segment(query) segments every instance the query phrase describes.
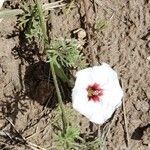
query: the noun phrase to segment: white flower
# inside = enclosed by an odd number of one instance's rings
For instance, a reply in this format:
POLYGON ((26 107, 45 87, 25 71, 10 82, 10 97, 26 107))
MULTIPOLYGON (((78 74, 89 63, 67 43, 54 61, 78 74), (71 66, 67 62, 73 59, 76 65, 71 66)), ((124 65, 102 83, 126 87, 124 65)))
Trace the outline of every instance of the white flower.
POLYGON ((102 124, 103 123, 112 116, 113 112, 122 104, 123 91, 120 86, 118 79, 117 74, 108 64, 104 63, 100 66, 96 66, 84 69, 77 72, 75 85, 72 92, 72 96, 73 108, 79 112, 83 115, 87 117, 90 121, 98 124, 102 124))
POLYGON ((1 8, 2 7, 5 0, 0 0, 0 10, 1 8))
MULTIPOLYGON (((1 9, 5 0, 0 0, 0 9, 1 9)), ((0 19, 0 23, 2 21, 1 17, 0 19)))

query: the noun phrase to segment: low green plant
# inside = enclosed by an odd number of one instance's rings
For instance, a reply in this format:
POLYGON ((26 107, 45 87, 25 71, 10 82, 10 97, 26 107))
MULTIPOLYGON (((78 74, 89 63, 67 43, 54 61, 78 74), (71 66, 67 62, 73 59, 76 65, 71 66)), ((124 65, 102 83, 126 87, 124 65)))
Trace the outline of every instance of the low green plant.
POLYGON ((66 133, 65 134, 59 133, 60 134, 56 135, 56 139, 57 149, 61 149, 66 150, 72 149, 76 147, 77 147, 77 142, 76 144, 75 140, 80 139, 80 129, 72 127, 73 126, 68 126, 66 130, 66 133))
POLYGON ((100 138, 95 138, 94 140, 87 142, 86 141, 86 146, 88 150, 102 150, 101 145, 102 147, 102 143, 100 138))
POLYGON ((61 135, 63 134, 61 132, 55 135, 55 144, 57 145, 57 149, 60 150, 79 150, 77 149, 86 150, 103 150, 102 145, 102 143, 100 139, 99 138, 95 138, 95 140, 93 136, 93 139, 91 141, 87 141, 84 139, 80 137, 80 128, 77 128, 73 126, 68 126, 65 134, 61 135))
POLYGON ((54 127, 54 131, 53 135, 54 139, 54 144, 56 145, 56 149, 59 150, 75 150, 81 148, 85 147, 82 143, 83 139, 80 136, 80 124, 79 126, 80 119, 78 114, 72 109, 70 105, 66 105, 65 108, 66 117, 68 121, 68 124, 65 135, 64 133, 63 135, 61 131, 62 129, 62 120, 60 120, 61 116, 61 113, 57 107, 52 113, 53 114, 52 119, 52 126, 54 127), (55 129, 55 128, 57 128, 56 132, 55 129), (79 143, 80 141, 80 145, 79 143))
POLYGON ((40 38, 39 40, 40 42, 40 39, 44 36, 42 36, 43 34, 40 26, 38 10, 36 4, 34 2, 30 3, 27 1, 22 1, 21 6, 22 11, 23 9, 23 13, 19 15, 18 21, 18 25, 23 29, 27 38, 31 40, 33 37, 36 38, 40 38))
POLYGON ((61 65, 62 67, 73 68, 79 68, 79 69, 84 68, 88 65, 87 64, 85 60, 86 60, 83 54, 83 53, 80 52, 78 48, 78 41, 75 39, 66 39, 60 38, 62 39, 57 39, 52 41, 50 45, 50 47, 47 52, 48 52, 48 57, 52 59, 49 59, 49 60, 54 62, 60 69, 61 65))

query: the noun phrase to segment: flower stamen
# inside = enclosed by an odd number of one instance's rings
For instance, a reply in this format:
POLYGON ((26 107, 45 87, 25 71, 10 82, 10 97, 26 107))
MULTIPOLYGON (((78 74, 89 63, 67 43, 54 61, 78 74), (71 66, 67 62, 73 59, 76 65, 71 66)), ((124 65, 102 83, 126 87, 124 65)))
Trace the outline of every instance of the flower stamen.
POLYGON ((89 101, 92 100, 95 102, 98 101, 100 101, 100 98, 103 94, 103 90, 101 89, 99 84, 95 83, 93 85, 89 85, 87 88, 87 90, 88 94, 87 94, 89 101))

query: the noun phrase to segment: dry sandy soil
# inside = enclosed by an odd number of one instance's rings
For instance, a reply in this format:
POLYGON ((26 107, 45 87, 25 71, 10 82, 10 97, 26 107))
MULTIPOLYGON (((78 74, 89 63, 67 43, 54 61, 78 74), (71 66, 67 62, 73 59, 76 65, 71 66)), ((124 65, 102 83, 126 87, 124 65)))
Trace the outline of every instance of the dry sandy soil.
MULTIPOLYGON (((96 51, 98 57, 97 58, 99 62, 105 62, 111 65, 118 73, 122 82, 124 93, 124 97, 126 113, 127 128, 129 136, 129 143, 127 143, 127 138, 123 110, 121 106, 115 113, 111 128, 106 140, 106 150, 123 150, 127 149, 127 144, 129 145, 131 150, 146 150, 150 149, 150 1, 148 0, 115 0, 109 1, 99 0, 99 4, 94 7, 91 2, 89 9, 89 16, 91 24, 94 25, 98 20, 105 22, 105 27, 101 27, 98 31, 92 29, 92 46, 96 51)), ((8 138, 9 137, 18 136, 12 127, 11 122, 15 125, 15 129, 24 137, 29 141, 49 150, 58 148, 51 148, 54 146, 53 139, 53 128, 51 124, 51 121, 57 111, 55 106, 54 97, 54 87, 52 83, 48 83, 49 69, 47 64, 38 60, 37 53, 37 47, 35 43, 27 43, 22 37, 23 33, 18 31, 16 28, 16 18, 10 19, 4 19, 0 24, 0 149, 5 150, 13 149, 16 150, 30 150, 30 148, 25 146, 22 142, 8 138), (49 99, 54 101, 48 105, 53 107, 45 107, 45 100, 49 99), (4 136, 2 131, 8 134, 8 136, 4 136)), ((85 15, 82 3, 78 2, 78 5, 71 10, 67 15, 58 10, 53 11, 51 22, 51 31, 54 37, 70 37, 73 30, 80 28, 84 28, 85 15)), ((90 123, 84 117, 77 114, 82 129, 82 133, 89 132, 90 123)), ((13 1, 12 7, 17 6, 17 1, 13 1)), ((69 102, 66 106, 70 107, 69 102)), ((94 128, 92 129, 94 133, 94 128)))

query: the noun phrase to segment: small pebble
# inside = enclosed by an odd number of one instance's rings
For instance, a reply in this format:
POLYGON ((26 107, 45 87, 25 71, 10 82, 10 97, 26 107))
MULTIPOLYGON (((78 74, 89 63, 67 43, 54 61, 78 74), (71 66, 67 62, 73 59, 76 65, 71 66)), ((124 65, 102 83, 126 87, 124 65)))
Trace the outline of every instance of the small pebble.
POLYGON ((147 101, 137 101, 136 105, 136 109, 139 111, 145 112, 144 113, 148 111, 150 106, 149 105, 147 101))
POLYGON ((150 62, 150 56, 146 58, 148 59, 146 60, 149 60, 150 62))

